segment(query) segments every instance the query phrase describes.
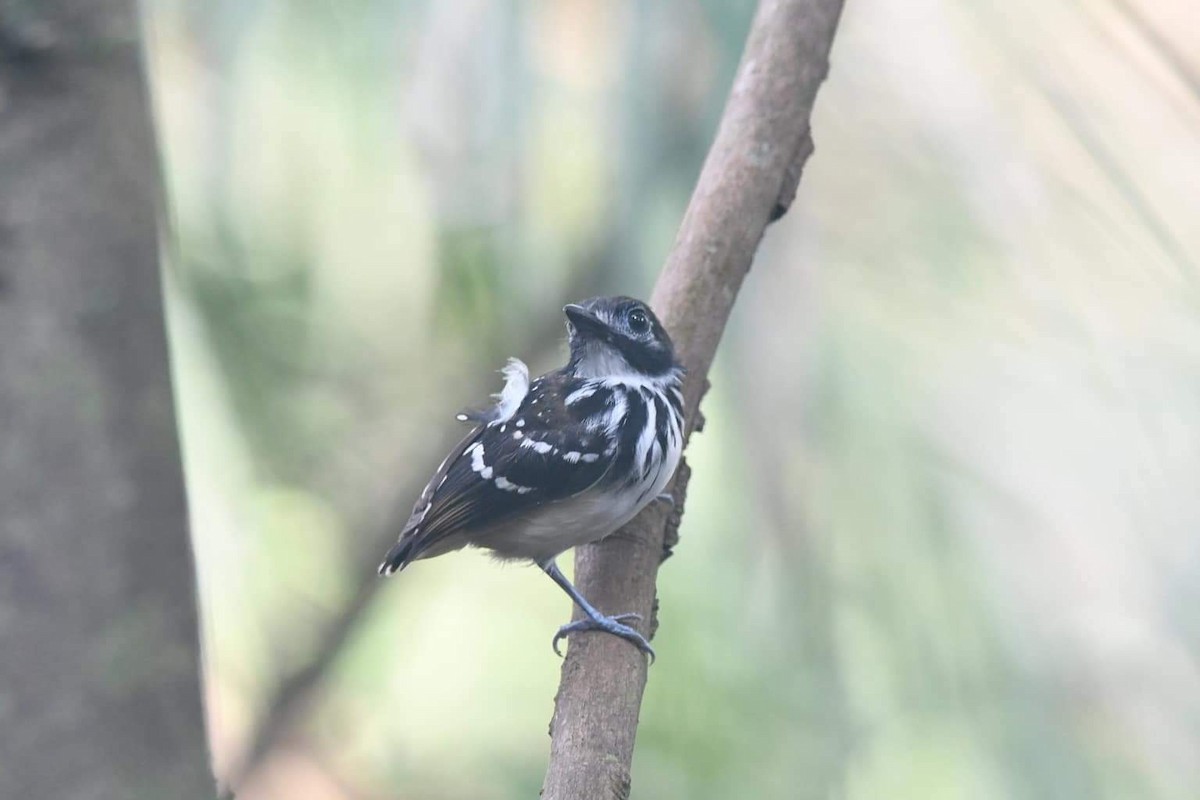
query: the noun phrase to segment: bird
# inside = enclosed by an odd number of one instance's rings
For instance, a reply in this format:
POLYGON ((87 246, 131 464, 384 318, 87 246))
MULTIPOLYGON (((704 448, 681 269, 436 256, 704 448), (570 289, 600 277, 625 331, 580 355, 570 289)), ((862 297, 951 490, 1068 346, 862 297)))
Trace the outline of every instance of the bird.
POLYGON ((585 616, 558 629, 551 644, 560 657, 559 642, 570 634, 598 630, 625 639, 653 661, 655 654, 645 636, 628 623, 642 621, 638 613, 602 614, 571 583, 556 565, 556 557, 570 548, 606 538, 656 499, 674 502, 664 490, 678 466, 684 444, 683 371, 670 336, 647 303, 627 296, 603 296, 564 306, 569 354, 568 363, 531 381, 527 365, 513 357, 501 371, 506 382, 490 408, 457 414, 457 420, 471 424, 471 431, 448 453, 419 497, 395 544, 377 570, 384 576, 393 575, 414 562, 469 547, 488 549, 498 560, 532 562, 568 594, 585 616))

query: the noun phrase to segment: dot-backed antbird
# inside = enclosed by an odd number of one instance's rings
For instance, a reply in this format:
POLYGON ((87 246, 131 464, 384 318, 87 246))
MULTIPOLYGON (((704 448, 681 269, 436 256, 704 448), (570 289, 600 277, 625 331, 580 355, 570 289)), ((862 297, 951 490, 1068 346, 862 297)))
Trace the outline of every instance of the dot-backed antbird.
POLYGON ((683 444, 682 375, 669 335, 646 304, 628 297, 601 297, 565 306, 570 354, 568 365, 531 381, 525 363, 511 358, 503 371, 506 381, 495 406, 484 411, 459 414, 458 419, 472 424, 472 431, 447 456, 422 493, 400 536, 378 569, 382 575, 391 575, 415 561, 471 546, 489 549, 501 560, 528 560, 540 566, 573 600, 587 617, 561 627, 552 641, 557 653, 559 640, 574 632, 598 630, 622 637, 653 658, 654 653, 644 636, 625 622, 640 621, 639 614, 604 615, 594 608, 558 569, 554 558, 569 548, 607 537, 660 495, 678 465, 683 444))

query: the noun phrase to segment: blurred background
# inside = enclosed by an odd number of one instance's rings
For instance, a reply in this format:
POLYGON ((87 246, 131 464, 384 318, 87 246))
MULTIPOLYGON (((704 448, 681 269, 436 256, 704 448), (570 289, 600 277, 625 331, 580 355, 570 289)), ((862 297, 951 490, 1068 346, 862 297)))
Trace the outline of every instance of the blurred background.
MULTIPOLYGON (((688 449, 694 475, 679 546, 660 574, 661 620, 633 768, 635 798, 1194 798, 1200 795, 1200 223, 1200 17, 1189 0, 856 0, 848 3, 814 121, 816 147, 791 214, 770 229, 723 342, 705 405, 709 425, 688 449)), ((395 508, 406 510, 459 429, 452 415, 500 388, 499 368, 510 354, 543 371, 563 362, 562 303, 603 292, 649 296, 711 139, 753 12, 753 2, 594 0, 369 0, 290 3, 267 0, 158 1, 147 5, 150 63, 174 225, 168 270, 169 322, 201 585, 208 709, 218 771, 228 776, 259 750, 245 800, 529 798, 540 788, 559 664, 548 643, 570 610, 560 591, 538 573, 468 552, 423 563, 384 585, 374 574, 395 508)))

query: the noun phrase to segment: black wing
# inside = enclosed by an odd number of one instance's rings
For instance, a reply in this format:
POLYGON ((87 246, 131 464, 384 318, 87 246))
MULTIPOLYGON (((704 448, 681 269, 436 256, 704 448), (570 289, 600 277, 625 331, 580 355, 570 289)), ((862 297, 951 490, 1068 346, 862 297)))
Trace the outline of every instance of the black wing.
POLYGON ((451 534, 482 529, 545 504, 563 500, 594 485, 611 466, 612 450, 606 430, 589 428, 563 403, 565 380, 554 374, 537 379, 512 416, 477 426, 448 456, 421 496, 399 540, 380 567, 381 574, 390 574, 430 551, 451 534))

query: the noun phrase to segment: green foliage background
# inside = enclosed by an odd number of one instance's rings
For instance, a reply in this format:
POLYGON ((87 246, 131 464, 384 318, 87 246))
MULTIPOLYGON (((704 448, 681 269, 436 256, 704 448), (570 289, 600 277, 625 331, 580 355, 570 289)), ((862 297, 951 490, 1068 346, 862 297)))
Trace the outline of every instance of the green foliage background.
MULTIPOLYGON (((817 146, 792 213, 771 230, 739 301, 705 401, 709 424, 689 450, 695 473, 679 548, 661 575, 662 622, 638 740, 633 793, 640 798, 1180 798, 1200 795, 1200 591, 1197 272, 1200 188, 1200 39, 1186 2, 865 0, 849 3, 813 127, 817 146)), ((310 2, 149 3, 150 62, 176 236, 169 269, 170 321, 202 589, 211 730, 220 770, 236 760, 284 676, 301 668, 374 573, 386 510, 410 501, 457 431, 452 413, 495 392, 506 355, 546 370, 562 360, 560 305, 602 291, 648 296, 711 138, 754 7, 748 2, 326 0, 310 2)), ((569 609, 549 580, 469 553, 419 564, 373 601, 246 798, 516 798, 536 795, 559 666, 548 640, 569 609)))

